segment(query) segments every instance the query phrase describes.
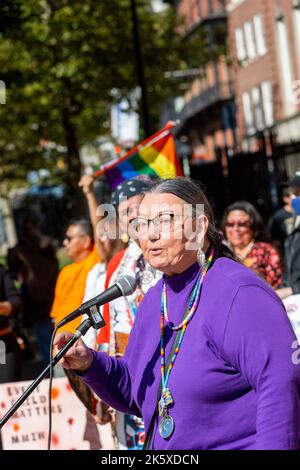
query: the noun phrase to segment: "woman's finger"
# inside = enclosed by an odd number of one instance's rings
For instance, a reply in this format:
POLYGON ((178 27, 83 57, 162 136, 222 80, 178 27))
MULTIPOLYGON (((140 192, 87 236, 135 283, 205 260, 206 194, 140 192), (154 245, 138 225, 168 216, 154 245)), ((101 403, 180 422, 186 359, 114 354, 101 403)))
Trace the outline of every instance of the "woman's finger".
POLYGON ((57 347, 59 351, 61 349, 65 346, 65 345, 73 336, 73 334, 69 332, 61 332, 56 335, 54 340, 53 345, 57 347))
POLYGON ((65 369, 71 369, 71 367, 68 362, 65 358, 62 358, 59 362, 59 363, 61 366, 62 367, 65 369))

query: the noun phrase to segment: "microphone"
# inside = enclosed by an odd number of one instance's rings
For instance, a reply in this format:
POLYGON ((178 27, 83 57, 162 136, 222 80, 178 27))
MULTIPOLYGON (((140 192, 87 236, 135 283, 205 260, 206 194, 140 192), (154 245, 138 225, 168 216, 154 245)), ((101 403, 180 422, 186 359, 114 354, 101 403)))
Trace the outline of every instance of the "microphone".
MULTIPOLYGON (((58 323, 57 328, 63 326, 69 322, 82 315, 89 312, 89 310, 96 306, 100 306, 118 298, 122 296, 126 296, 131 294, 135 291, 136 287, 136 279, 130 275, 126 275, 120 277, 117 282, 97 296, 89 300, 84 303, 78 308, 68 315, 62 320, 58 323)), ((103 322, 101 326, 105 324, 102 318, 103 322)))

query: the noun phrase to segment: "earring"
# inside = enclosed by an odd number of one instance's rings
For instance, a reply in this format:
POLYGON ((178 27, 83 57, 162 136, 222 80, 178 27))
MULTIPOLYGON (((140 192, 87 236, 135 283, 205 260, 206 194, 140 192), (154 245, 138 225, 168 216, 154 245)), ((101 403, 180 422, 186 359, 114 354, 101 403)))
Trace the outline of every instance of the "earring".
POLYGON ((204 267, 206 262, 206 258, 205 254, 200 247, 197 252, 197 259, 200 267, 202 268, 204 267))
POLYGON ((124 233, 121 234, 121 241, 126 244, 127 242, 128 244, 129 238, 128 234, 124 232, 124 233))

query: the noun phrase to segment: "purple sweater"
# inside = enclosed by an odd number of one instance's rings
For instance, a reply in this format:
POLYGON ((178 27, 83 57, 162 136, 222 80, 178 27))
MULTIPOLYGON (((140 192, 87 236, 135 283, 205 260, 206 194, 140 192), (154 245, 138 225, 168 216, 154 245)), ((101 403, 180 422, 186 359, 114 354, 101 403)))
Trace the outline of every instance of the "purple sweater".
MULTIPOLYGON (((281 301, 262 279, 249 269, 226 258, 219 258, 206 274, 199 304, 194 316, 188 326, 169 381, 169 387, 175 401, 169 412, 175 420, 175 431, 168 441, 160 437, 156 420, 151 448, 160 450, 225 449, 297 449, 300 435, 300 365, 291 360, 295 350, 296 338, 281 301)), ((161 280, 147 294, 139 308, 124 357, 120 359, 113 358, 104 353, 94 352, 94 360, 91 367, 81 378, 106 402, 118 410, 144 417, 146 430, 156 406, 157 390, 161 379, 160 370, 160 307, 162 284, 161 280)), ((180 322, 199 267, 195 264, 182 273, 166 279, 169 318, 175 325, 180 322)), ((166 358, 175 335, 170 328, 166 326, 166 358)))

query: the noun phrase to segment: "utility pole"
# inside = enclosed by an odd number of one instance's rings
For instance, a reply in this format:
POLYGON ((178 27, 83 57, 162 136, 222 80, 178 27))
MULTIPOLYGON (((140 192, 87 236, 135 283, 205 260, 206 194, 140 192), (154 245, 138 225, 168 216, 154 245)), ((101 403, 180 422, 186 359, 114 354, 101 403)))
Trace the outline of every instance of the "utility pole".
POLYGON ((149 113, 148 99, 147 92, 147 88, 145 76, 141 49, 139 29, 138 18, 136 4, 135 0, 131 0, 131 8, 133 31, 133 43, 135 55, 137 76, 139 85, 141 90, 142 112, 144 132, 146 137, 151 136, 151 129, 149 113))

